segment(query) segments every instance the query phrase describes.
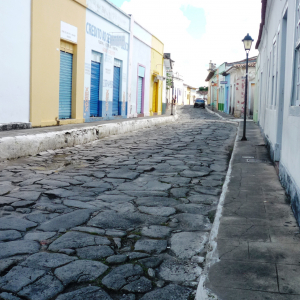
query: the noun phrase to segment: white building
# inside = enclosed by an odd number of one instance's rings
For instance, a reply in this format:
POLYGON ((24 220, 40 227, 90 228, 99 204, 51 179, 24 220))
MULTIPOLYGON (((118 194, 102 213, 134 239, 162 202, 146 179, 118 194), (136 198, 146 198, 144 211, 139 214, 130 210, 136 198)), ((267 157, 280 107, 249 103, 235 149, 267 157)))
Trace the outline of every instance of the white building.
POLYGON ((29 123, 30 117, 30 64, 31 48, 30 44, 31 40, 31 0, 11 0, 9 1, 0 1, 1 23, 0 38, 1 42, 0 53, 1 60, 0 77, 0 125, 4 123, 29 123), (9 26, 12 22, 14 26, 9 26))
POLYGON ((259 37, 256 46, 259 51, 259 65, 257 77, 257 83, 259 87, 258 96, 258 106, 259 110, 258 121, 267 142, 269 146, 272 159, 278 165, 280 177, 282 183, 291 197, 292 207, 299 224, 300 221, 300 119, 300 24, 300 0, 270 1, 262 0, 262 20, 259 37))
POLYGON ((150 116, 150 80, 151 58, 151 51, 152 35, 144 28, 138 23, 134 19, 131 15, 131 29, 132 27, 131 36, 131 45, 132 43, 130 62, 131 60, 130 80, 130 84, 131 92, 130 90, 131 99, 129 107, 128 117, 135 117, 150 116))

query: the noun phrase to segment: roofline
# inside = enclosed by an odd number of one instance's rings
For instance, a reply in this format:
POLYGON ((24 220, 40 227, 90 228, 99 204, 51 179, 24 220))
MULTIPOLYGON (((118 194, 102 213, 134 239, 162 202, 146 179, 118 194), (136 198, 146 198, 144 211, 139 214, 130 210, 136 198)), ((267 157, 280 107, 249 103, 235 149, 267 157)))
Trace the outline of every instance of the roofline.
POLYGON ((215 75, 215 71, 210 71, 206 79, 204 80, 207 82, 215 75))
POLYGON ((106 2, 110 5, 112 6, 124 15, 130 19, 131 17, 131 16, 122 10, 114 4, 109 0, 103 0, 106 2))
POLYGON ((133 21, 138 25, 144 29, 146 31, 153 37, 154 37, 163 45, 165 44, 158 38, 147 29, 138 22, 136 20, 134 16, 135 15, 129 14, 130 18, 133 18, 133 21))
POLYGON ((256 44, 255 49, 258 49, 259 46, 261 41, 263 30, 263 28, 265 24, 266 11, 267 5, 268 0, 261 0, 262 4, 261 15, 261 21, 259 31, 258 39, 256 44))

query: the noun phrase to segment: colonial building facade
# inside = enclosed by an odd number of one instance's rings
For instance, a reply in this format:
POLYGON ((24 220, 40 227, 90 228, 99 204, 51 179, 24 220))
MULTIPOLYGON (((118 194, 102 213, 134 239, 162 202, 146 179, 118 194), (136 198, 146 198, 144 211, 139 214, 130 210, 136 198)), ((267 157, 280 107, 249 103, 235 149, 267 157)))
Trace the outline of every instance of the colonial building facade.
POLYGON ((299 224, 300 220, 300 155, 299 151, 300 143, 300 31, 300 0, 272 1, 262 0, 262 19, 260 27, 260 31, 256 47, 259 51, 259 64, 256 71, 257 73, 258 94, 257 92, 258 106, 258 122, 264 135, 266 141, 270 150, 271 157, 278 167, 280 177, 281 181, 291 198, 292 207, 299 224))
POLYGON ((0 21, 3 29, 13 20, 17 20, 9 30, 1 30, 0 36, 4 46, 0 48, 2 66, 0 70, 1 85, 0 90, 0 123, 25 123, 37 127, 79 123, 120 118, 148 116, 163 113, 163 83, 164 47, 163 43, 128 15, 107 0, 26 0, 22 1, 1 1, 0 7, 3 17, 0 21), (21 42, 23 51, 18 48, 21 42))

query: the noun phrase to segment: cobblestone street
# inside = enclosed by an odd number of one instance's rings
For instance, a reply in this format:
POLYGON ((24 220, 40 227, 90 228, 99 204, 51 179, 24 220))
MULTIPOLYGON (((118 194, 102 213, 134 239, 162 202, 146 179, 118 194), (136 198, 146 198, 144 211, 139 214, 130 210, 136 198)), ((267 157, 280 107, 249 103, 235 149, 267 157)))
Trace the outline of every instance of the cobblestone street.
POLYGON ((237 125, 223 121, 205 110, 186 106, 179 110, 179 118, 176 123, 105 138, 96 142, 72 148, 43 152, 36 156, 3 162, 0 166, 0 298, 41 300, 46 299, 71 300, 75 299, 132 300, 186 300, 193 299, 199 282, 199 277, 205 264, 206 245, 225 178, 236 132, 237 125))

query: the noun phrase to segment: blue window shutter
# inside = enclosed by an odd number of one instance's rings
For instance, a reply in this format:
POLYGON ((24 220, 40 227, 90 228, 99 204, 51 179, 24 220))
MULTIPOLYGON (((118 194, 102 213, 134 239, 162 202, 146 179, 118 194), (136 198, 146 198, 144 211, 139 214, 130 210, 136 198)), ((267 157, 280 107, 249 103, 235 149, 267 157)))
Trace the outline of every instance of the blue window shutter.
POLYGON ((114 67, 114 71, 113 88, 113 100, 112 115, 119 115, 119 106, 120 88, 120 68, 118 67, 114 67))
POLYGON ((91 117, 95 117, 99 116, 99 99, 100 79, 100 67, 101 67, 100 63, 92 61, 91 64, 91 82, 90 101, 90 115, 91 117))
POLYGON ((59 119, 70 119, 71 117, 72 99, 72 74, 73 60, 73 56, 72 54, 61 51, 60 54, 60 72, 59 95, 59 119))

